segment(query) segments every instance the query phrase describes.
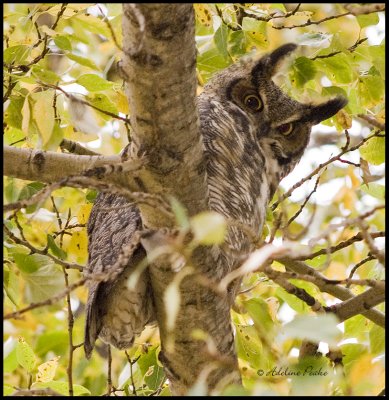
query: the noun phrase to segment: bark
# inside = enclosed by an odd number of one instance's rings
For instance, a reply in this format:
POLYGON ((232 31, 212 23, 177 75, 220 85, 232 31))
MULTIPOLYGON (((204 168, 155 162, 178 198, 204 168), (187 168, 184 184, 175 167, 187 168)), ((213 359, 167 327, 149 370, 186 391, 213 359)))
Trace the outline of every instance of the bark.
MULTIPOLYGON (((289 270, 299 274, 312 276, 316 278, 315 285, 323 292, 328 293, 337 298, 344 301, 353 301, 347 304, 355 305, 355 300, 359 304, 363 304, 359 298, 359 296, 355 296, 350 290, 342 286, 326 283, 326 277, 319 272, 310 267, 302 261, 298 261, 285 257, 285 258, 276 259, 285 266, 289 270)), ((373 322, 384 328, 385 326, 385 314, 375 309, 366 307, 355 313, 354 311, 353 315, 360 313, 373 322)), ((373 305, 380 303, 381 299, 381 294, 374 296, 377 302, 373 305)), ((350 312, 350 306, 346 307, 350 312)), ((370 291, 368 295, 372 295, 370 291)))
MULTIPOLYGON (((145 191, 165 196, 174 195, 187 209, 190 216, 207 208, 207 188, 196 100, 196 53, 194 35, 194 14, 192 4, 123 4, 123 32, 124 54, 122 70, 127 82, 127 91, 131 112, 133 153, 146 155, 148 162, 140 176, 145 191)), ((209 368, 208 384, 212 389, 223 380, 239 381, 230 316, 230 308, 226 296, 217 294, 207 285, 201 284, 200 276, 211 281, 216 267, 209 248, 202 247, 196 250, 187 264, 187 268, 174 272, 169 261, 159 259, 149 267, 156 307, 162 347, 160 358, 164 366, 174 394, 184 394, 195 383, 197 378, 209 368), (164 298, 166 290, 175 281, 179 288, 180 308, 173 328, 168 324, 169 307, 165 307, 164 298), (194 328, 203 330, 203 338, 199 340, 193 337, 194 328)), ((159 228, 173 225, 174 221, 163 219, 157 209, 140 206, 143 221, 148 227, 159 228)), ((162 234, 142 241, 147 251, 166 241, 162 234)))
POLYGON ((83 175, 88 169, 90 172, 89 176, 94 176, 100 178, 101 182, 114 183, 124 185, 133 191, 137 191, 137 186, 134 182, 131 175, 123 173, 123 169, 135 169, 138 165, 134 162, 134 168, 130 168, 122 161, 120 156, 100 156, 78 155, 31 149, 26 149, 9 146, 4 146, 3 151, 4 151, 3 174, 7 176, 31 181, 36 180, 45 183, 51 183, 60 181, 67 177, 72 176, 83 175))
MULTIPOLYGON (((50 183, 63 181, 66 176, 82 175, 87 170, 94 170, 94 174, 88 175, 107 183, 120 183, 123 188, 158 195, 168 199, 173 195, 186 207, 190 216, 208 208, 208 189, 196 100, 196 55, 193 6, 189 4, 123 4, 123 34, 124 52, 122 69, 126 80, 131 113, 132 137, 131 151, 132 161, 137 166, 137 158, 146 159, 145 165, 136 171, 136 180, 132 168, 122 169, 119 156, 110 157, 67 154, 9 147, 5 146, 4 159, 4 174, 13 177, 50 183)), ((198 378, 206 379, 211 390, 221 384, 240 381, 230 316, 230 304, 226 294, 216 293, 213 289, 217 267, 211 247, 199 247, 186 259, 186 266, 178 271, 172 271, 171 260, 160 258, 149 267, 156 306, 162 349, 160 356, 174 394, 185 394, 198 378), (165 305, 164 298, 167 288, 171 288, 173 283, 178 288, 179 294, 175 301, 180 301, 180 307, 172 327, 169 304, 165 305), (195 338, 192 333, 197 329, 203 332, 195 338)), ((174 226, 175 221, 148 204, 140 204, 141 218, 147 227, 156 229, 174 226)), ((157 234, 141 241, 147 250, 165 242, 169 235, 157 234)))

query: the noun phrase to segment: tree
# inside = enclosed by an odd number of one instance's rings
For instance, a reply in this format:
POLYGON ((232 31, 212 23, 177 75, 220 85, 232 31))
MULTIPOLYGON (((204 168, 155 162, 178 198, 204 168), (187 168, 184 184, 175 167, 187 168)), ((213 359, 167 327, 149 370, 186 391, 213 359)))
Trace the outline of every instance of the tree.
MULTIPOLYGON (((63 3, 58 5, 6 5, 4 67, 5 138, 4 159, 5 189, 5 309, 10 331, 6 333, 8 383, 17 387, 73 394, 103 393, 104 375, 100 356, 87 365, 79 348, 82 336, 82 318, 76 317, 85 299, 84 279, 79 273, 86 261, 86 221, 97 190, 122 194, 139 205, 144 220, 153 229, 178 227, 185 233, 191 230, 196 240, 190 248, 181 235, 167 257, 156 258, 149 266, 156 301, 165 375, 157 359, 158 339, 146 331, 135 348, 115 358, 101 346, 100 355, 109 359, 108 390, 135 394, 205 392, 257 394, 268 388, 279 394, 301 394, 301 386, 315 394, 378 394, 382 388, 382 365, 373 359, 383 353, 384 254, 378 239, 384 237, 382 173, 384 158, 384 43, 371 45, 365 36, 368 28, 377 24, 383 4, 351 5, 332 5, 328 12, 320 5, 286 5, 278 4, 194 5, 169 5, 123 5, 123 14, 117 5, 93 6, 63 3), (200 87, 215 72, 252 51, 267 51, 292 38, 303 48, 283 77, 283 88, 297 98, 341 94, 349 98, 349 106, 325 123, 342 134, 313 136, 312 146, 337 146, 327 161, 312 164, 312 170, 288 189, 279 189, 267 217, 268 224, 254 253, 242 255, 242 271, 249 272, 232 312, 222 294, 216 292, 208 279, 193 279, 193 269, 199 277, 212 278, 212 255, 208 244, 218 243, 227 223, 206 212, 207 194, 195 101, 196 77, 200 87), (117 154, 129 137, 142 151, 137 160, 122 161, 117 154), (331 188, 336 179, 343 186, 330 205, 321 203, 319 193, 326 184, 331 188), (175 272, 169 267, 172 256, 186 257, 190 254, 192 266, 175 272), (298 314, 290 323, 281 325, 281 312, 290 307, 298 314), (84 144, 96 138, 95 130, 100 130, 99 155, 84 144), (227 345, 231 334, 230 311, 234 325, 236 352, 227 345), (210 298, 209 304, 198 309, 191 306, 201 295, 210 298), (65 299, 67 307, 67 331, 58 314, 65 299), (74 95, 67 86, 73 83, 83 86, 85 95, 74 95), (317 354, 318 342, 329 344, 325 356, 317 354), (351 124, 360 121, 360 131, 350 135, 351 124), (32 338, 39 323, 44 327, 36 340, 32 338), (336 381, 338 367, 344 369, 344 379, 336 381), (366 378, 357 374, 360 367, 370 371, 366 378), (57 315, 46 322, 42 310, 57 315), (341 339, 356 338, 357 343, 341 343, 341 339), (206 226, 213 224, 218 228, 208 233, 206 226), (237 374, 238 359, 244 387, 237 374), (299 361, 291 351, 300 348, 299 361), (123 59, 120 68, 114 68, 119 57, 123 59), (342 334, 335 326, 344 321, 342 334), (122 89, 126 82, 128 102, 122 89), (164 381, 169 378, 170 390, 164 381)), ((6 394, 16 390, 7 386, 6 394)))

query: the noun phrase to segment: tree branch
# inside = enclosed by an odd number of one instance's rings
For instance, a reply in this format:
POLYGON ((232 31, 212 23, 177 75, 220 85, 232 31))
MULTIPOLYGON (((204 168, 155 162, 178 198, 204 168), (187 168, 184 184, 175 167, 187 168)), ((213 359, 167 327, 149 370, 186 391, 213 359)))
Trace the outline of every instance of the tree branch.
MULTIPOLYGON (((276 259, 285 266, 288 270, 304 275, 309 275, 316 278, 314 284, 323 292, 328 293, 337 298, 341 300, 346 300, 351 299, 355 297, 353 293, 349 290, 339 285, 329 284, 327 278, 319 272, 300 261, 293 260, 287 257, 282 258, 276 259)), ((384 328, 385 326, 385 315, 381 312, 377 310, 373 309, 365 309, 360 311, 360 313, 373 322, 380 326, 384 328)))
POLYGON ((3 170, 4 175, 20 179, 35 180, 46 183, 55 182, 67 176, 80 174, 89 169, 108 164, 116 164, 121 162, 120 156, 96 156, 78 155, 31 149, 19 148, 8 146, 4 146, 4 151, 3 155, 4 159, 3 170))
POLYGON ((327 311, 331 312, 337 315, 340 322, 344 321, 358 314, 362 314, 373 307, 385 301, 385 285, 379 285, 376 287, 371 288, 360 294, 340 303, 334 305, 327 308, 327 311))

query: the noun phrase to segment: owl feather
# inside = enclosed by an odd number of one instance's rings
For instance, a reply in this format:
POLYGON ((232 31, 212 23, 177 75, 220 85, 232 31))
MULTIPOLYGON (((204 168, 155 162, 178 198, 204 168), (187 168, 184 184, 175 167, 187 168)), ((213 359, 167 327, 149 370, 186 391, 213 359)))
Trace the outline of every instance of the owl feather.
MULTIPOLYGON (((301 158, 308 144, 312 127, 335 114, 348 103, 343 97, 336 97, 320 103, 301 103, 286 95, 272 80, 284 59, 298 47, 290 42, 257 60, 253 59, 243 60, 218 73, 206 84, 198 99, 201 131, 203 142, 209 192, 209 208, 227 217, 248 226, 259 234, 262 230, 268 204, 283 177, 290 173, 301 158)), ((128 278, 147 253, 139 244, 129 259, 115 279, 104 282, 91 281, 87 307, 85 338, 86 355, 90 355, 97 337, 119 348, 130 347, 133 343, 135 335, 141 332, 145 325, 155 320, 154 304, 148 271, 145 270, 135 286, 129 287, 128 278)), ((94 206, 88 224, 89 254, 88 275, 109 271, 118 259, 123 250, 142 227, 141 215, 135 205, 129 204, 127 200, 114 194, 100 194, 94 206)), ((237 226, 231 226, 225 244, 235 251, 247 253, 252 250, 252 244, 237 226)), ((214 251, 217 258, 215 265, 215 277, 220 279, 239 265, 230 252, 214 251)), ((235 296, 240 282, 238 279, 229 289, 231 304, 235 296)))

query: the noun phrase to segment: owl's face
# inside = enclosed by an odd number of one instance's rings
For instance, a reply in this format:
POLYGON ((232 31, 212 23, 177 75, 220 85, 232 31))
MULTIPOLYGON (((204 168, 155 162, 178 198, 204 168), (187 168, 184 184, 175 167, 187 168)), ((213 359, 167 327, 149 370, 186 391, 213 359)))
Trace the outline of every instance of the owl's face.
MULTIPOLYGON (((326 102, 318 104, 303 104, 294 100, 281 91, 272 79, 281 61, 298 46, 291 44, 286 44, 258 60, 252 60, 235 64, 219 73, 204 87, 204 91, 200 96, 200 107, 202 102, 218 103, 231 114, 235 124, 234 133, 239 132, 244 136, 244 140, 258 145, 266 156, 269 173, 277 175, 278 181, 288 174, 301 157, 308 143, 312 126, 332 116, 347 104, 347 100, 341 97, 337 97, 326 102)), ((253 145, 251 150, 254 151, 257 146, 253 145)))

